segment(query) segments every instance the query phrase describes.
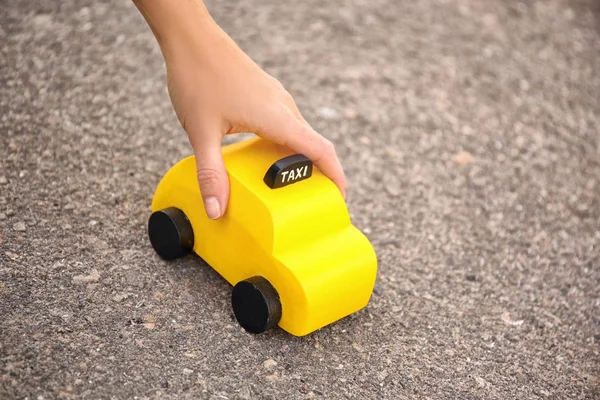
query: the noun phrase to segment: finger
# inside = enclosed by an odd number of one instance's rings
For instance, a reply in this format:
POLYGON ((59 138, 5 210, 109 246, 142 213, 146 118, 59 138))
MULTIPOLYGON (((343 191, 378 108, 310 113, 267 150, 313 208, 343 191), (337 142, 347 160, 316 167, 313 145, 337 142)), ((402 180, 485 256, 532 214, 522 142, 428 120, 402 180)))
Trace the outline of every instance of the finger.
POLYGON ((286 109, 268 118, 269 123, 264 126, 257 134, 262 137, 289 148, 308 157, 319 169, 335 183, 344 197, 346 184, 344 172, 332 142, 322 136, 312 129, 309 124, 299 120, 295 114, 289 110, 286 109))
POLYGON ((205 128, 189 134, 190 139, 195 155, 197 171, 197 177, 207 216, 211 219, 217 219, 223 215, 227 207, 229 196, 229 180, 222 156, 221 147, 221 135, 217 126, 211 127, 207 125, 205 128))

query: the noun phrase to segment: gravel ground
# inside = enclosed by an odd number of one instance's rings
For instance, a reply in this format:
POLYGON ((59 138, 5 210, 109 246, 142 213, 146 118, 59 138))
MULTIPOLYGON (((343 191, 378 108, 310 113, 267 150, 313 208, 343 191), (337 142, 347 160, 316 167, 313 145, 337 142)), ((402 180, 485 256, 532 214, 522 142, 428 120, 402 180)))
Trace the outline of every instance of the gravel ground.
POLYGON ((230 306, 230 286, 194 255, 169 264, 155 257, 146 237, 145 226, 154 189, 163 173, 191 150, 169 104, 162 56, 146 24, 130 1, 55 0, 10 2, 0 4, 0 399, 107 398, 326 399, 599 399, 600 387, 600 4, 594 0, 465 0, 239 1, 211 0, 208 5, 215 18, 254 59, 286 85, 313 126, 335 142, 349 179, 348 204, 355 224, 371 238, 380 261, 375 292, 367 309, 300 339, 277 329, 258 337, 246 333, 236 324, 230 306))

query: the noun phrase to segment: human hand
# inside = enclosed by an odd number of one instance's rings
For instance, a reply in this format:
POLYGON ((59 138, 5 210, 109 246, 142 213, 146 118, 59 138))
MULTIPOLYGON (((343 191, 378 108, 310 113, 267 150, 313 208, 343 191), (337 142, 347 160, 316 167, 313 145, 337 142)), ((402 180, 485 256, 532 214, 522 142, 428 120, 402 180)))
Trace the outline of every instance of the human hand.
POLYGON ((221 152, 221 142, 224 135, 242 132, 254 132, 259 136, 290 148, 294 151, 305 155, 345 193, 345 177, 332 143, 314 131, 302 116, 292 97, 277 80, 266 73, 256 64, 215 24, 211 24, 208 28, 205 24, 201 38, 189 37, 189 42, 178 42, 173 49, 163 49, 166 61, 169 93, 176 113, 182 126, 187 133, 195 154, 198 180, 208 218, 215 219, 224 214, 229 196, 229 182, 221 152))
POLYGON ((187 133, 196 157, 198 181, 208 217, 212 219, 219 218, 225 212, 229 197, 229 181, 222 157, 221 142, 224 135, 241 132, 253 132, 262 137, 289 148, 310 158, 316 166, 336 184, 345 196, 345 176, 332 143, 314 131, 302 116, 292 97, 277 80, 266 73, 243 52, 225 32, 221 30, 210 16, 202 0, 173 1, 169 0, 133 0, 148 23, 156 37, 166 61, 169 93, 176 113, 182 126, 187 133))

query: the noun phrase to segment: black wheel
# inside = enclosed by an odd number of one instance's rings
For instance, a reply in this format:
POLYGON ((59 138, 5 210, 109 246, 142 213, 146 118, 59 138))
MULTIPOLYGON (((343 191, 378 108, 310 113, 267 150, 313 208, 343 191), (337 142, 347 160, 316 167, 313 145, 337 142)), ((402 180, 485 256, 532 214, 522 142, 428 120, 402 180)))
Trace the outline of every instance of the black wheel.
POLYGON ((232 305, 235 316, 241 326, 247 331, 255 334, 264 332, 276 326, 279 322, 281 318, 281 305, 278 293, 268 280, 260 276, 256 276, 251 278, 241 281, 234 286, 232 293, 232 305))
POLYGON ((191 224, 183 212, 177 208, 173 207, 154 212, 150 217, 148 223, 148 233, 151 244, 158 255, 165 260, 172 260, 184 256, 192 250, 194 243, 194 236, 191 224))

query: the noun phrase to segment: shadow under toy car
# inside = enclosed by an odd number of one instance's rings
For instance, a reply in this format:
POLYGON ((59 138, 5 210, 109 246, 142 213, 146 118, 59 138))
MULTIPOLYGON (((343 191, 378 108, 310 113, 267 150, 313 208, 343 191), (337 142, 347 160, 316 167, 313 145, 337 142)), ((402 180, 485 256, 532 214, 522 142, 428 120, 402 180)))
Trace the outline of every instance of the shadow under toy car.
POLYGON ((351 223, 345 201, 335 184, 315 168, 307 158, 263 139, 256 138, 223 147, 223 156, 230 180, 230 200, 225 214, 219 220, 210 220, 206 215, 197 181, 195 160, 193 156, 184 159, 171 168, 161 181, 155 193, 148 228, 149 238, 158 255, 167 260, 176 259, 193 250, 233 286, 232 305, 235 316, 242 327, 251 333, 260 333, 277 325, 295 336, 305 335, 357 311, 367 305, 375 283, 377 264, 376 254, 368 239, 351 223))

